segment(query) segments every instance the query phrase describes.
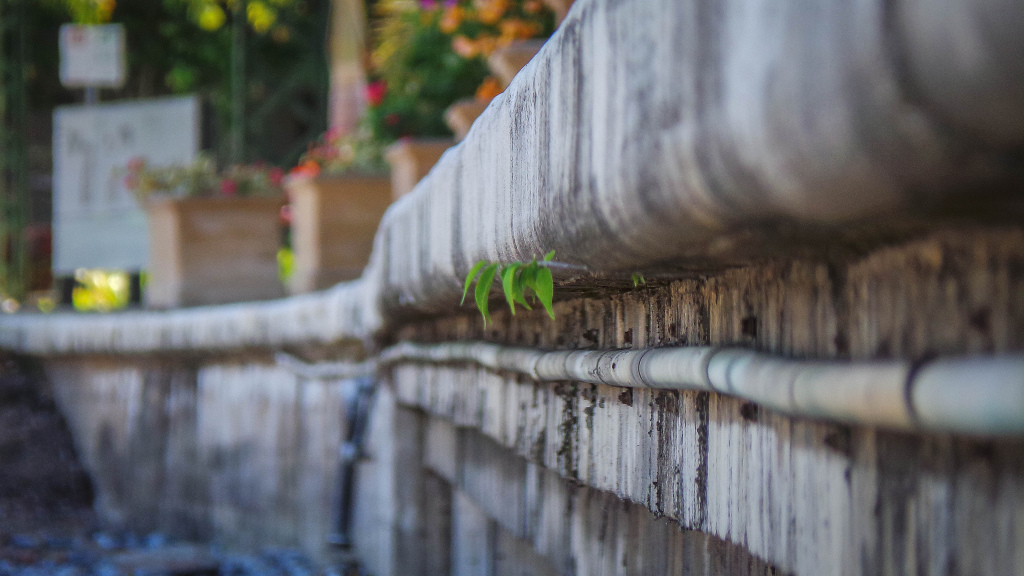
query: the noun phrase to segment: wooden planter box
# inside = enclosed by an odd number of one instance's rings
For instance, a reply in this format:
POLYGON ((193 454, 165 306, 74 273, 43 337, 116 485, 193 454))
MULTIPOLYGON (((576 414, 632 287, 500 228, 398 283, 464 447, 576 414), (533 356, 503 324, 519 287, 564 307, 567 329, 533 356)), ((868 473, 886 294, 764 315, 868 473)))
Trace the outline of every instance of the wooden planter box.
POLYGON ((291 199, 292 221, 293 274, 288 285, 290 293, 297 294, 327 288, 339 282, 358 278, 369 260, 375 234, 384 213, 392 200, 390 176, 346 174, 337 176, 323 175, 312 178, 289 179, 285 184, 291 199))
POLYGON ((440 158, 444 152, 455 144, 454 140, 446 139, 430 139, 424 138, 403 140, 390 146, 385 153, 385 157, 392 169, 392 184, 393 198, 396 200, 410 192, 421 179, 427 175, 440 158))
POLYGON ((224 198, 150 199, 146 204, 149 227, 150 248, 149 279, 145 292, 145 305, 156 308, 203 305, 266 299, 284 296, 284 290, 278 275, 277 253, 280 245, 280 210, 285 201, 283 197, 273 198, 224 198))
POLYGON ((456 102, 449 107, 445 113, 445 119, 446 123, 455 135, 457 141, 462 141, 467 135, 474 122, 485 110, 490 103, 490 99, 468 98, 456 102))

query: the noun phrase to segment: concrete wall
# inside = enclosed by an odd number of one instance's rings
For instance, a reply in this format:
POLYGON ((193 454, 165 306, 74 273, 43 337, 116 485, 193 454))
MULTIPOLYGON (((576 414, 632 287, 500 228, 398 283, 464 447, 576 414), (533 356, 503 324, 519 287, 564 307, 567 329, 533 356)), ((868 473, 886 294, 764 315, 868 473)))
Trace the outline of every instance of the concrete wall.
POLYGON ((47 361, 45 371, 74 436, 78 452, 94 481, 97 509, 108 523, 144 532, 155 530, 180 538, 213 540, 233 548, 260 545, 300 546, 313 556, 324 557, 328 535, 335 529, 338 487, 339 451, 346 425, 343 401, 345 383, 302 380, 261 358, 252 356, 206 361, 183 358, 81 358, 47 361))
MULTIPOLYGON (((100 507, 110 521, 214 538, 230 543, 300 543, 316 554, 330 528, 345 385, 300 376, 274 353, 287 352, 340 374, 397 342, 439 343, 470 339, 548 349, 637 349, 665 346, 736 346, 782 357, 831 361, 971 357, 1018 361, 1024 349, 1024 241, 1022 189, 1024 5, 1013 0, 947 0, 929 3, 836 0, 831 2, 686 0, 578 0, 553 38, 413 192, 388 208, 362 278, 323 292, 271 302, 110 316, 28 315, 0 318, 0 347, 42 359, 98 488, 100 507), (528 259, 555 249, 559 261, 554 322, 537 311, 510 316, 495 299, 493 325, 458 304, 465 274, 476 261, 528 259), (632 286, 633 272, 643 272, 648 284, 632 286)), ((465 364, 424 361, 381 365, 366 457, 359 462, 356 551, 373 574, 869 574, 1024 574, 1024 445, 1016 433, 987 437, 884 429, 786 416, 725 394, 540 381, 465 364)), ((967 401, 992 383, 962 371, 951 389, 967 401)), ((1024 390, 1022 375, 1002 373, 1005 389, 1024 390)), ((1024 405, 1012 405, 1016 425, 1024 427, 1024 405)))
MULTIPOLYGON (((403 363, 382 370, 357 478, 355 550, 371 574, 1016 574, 1024 571, 1024 446, 1020 438, 896 432, 784 416, 743 400, 708 393, 628 389, 570 382, 543 383, 466 364, 403 363)), ((939 230, 862 253, 847 251, 760 263, 628 289, 560 289, 555 321, 523 310, 514 317, 496 307, 494 323, 485 330, 476 312, 409 322, 393 337, 418 343, 479 340, 557 349, 658 347, 668 345, 739 345, 789 357, 922 359, 938 355, 1011 353, 1021 351, 1024 332, 1024 232, 1014 227, 976 225, 939 230)), ((259 543, 298 545, 323 557, 337 506, 338 454, 345 428, 346 381, 302 378, 268 354, 240 351, 233 355, 61 356, 43 362, 86 464, 95 479, 99 508, 110 522, 243 546, 259 543)), ((348 345, 306 349, 306 357, 345 358, 348 345)))
MULTIPOLYGON (((545 384, 475 366, 407 364, 392 368, 390 383, 400 409, 426 422, 426 432, 395 433, 395 442, 426 442, 424 461, 510 535, 529 540, 551 566, 568 574, 687 573, 670 567, 676 553, 684 564, 701 561, 682 535, 694 530, 724 547, 710 557, 742 559, 707 573, 880 574, 1017 574, 1024 571, 1024 447, 1020 438, 969 437, 935 433, 912 434, 786 417, 744 401, 714 394, 632 389, 569 382, 545 384), (582 519, 581 494, 594 494, 644 520, 582 519), (637 541, 608 536, 605 530, 638 530, 637 541), (624 546, 637 557, 611 560, 624 546), (676 530, 660 534, 654 518, 676 530), (545 482, 567 493, 547 493, 545 482)), ((473 314, 409 324, 400 339, 433 342, 480 339, 549 348, 639 348, 672 345, 740 345, 792 357, 839 358, 926 358, 936 355, 1012 353, 1021 350, 1024 336, 1024 235, 1016 228, 959 227, 871 251, 763 263, 616 293, 572 297, 557 303, 554 323, 540 313, 500 311, 489 329, 473 314)), ((421 554, 413 546, 402 553, 421 554)))

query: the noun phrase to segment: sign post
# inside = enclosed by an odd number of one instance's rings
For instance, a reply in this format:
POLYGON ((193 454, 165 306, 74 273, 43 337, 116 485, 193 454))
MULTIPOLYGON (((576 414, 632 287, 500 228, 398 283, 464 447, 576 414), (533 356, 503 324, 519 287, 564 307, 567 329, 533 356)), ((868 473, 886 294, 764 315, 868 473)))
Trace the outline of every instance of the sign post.
POLYGON ((97 89, 102 87, 111 88, 121 88, 126 78, 125 31, 122 24, 89 25, 79 25, 68 24, 61 26, 59 38, 60 60, 60 81, 67 88, 86 88, 86 104, 94 104, 98 101, 97 89))

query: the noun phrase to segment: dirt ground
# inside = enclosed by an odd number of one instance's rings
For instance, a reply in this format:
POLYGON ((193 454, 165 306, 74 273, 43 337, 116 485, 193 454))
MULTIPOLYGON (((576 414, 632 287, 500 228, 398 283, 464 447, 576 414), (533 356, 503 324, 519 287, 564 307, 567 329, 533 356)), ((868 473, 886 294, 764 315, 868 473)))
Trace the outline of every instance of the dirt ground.
POLYGON ((0 356, 0 542, 12 535, 40 530, 79 531, 96 525, 91 506, 93 495, 88 476, 78 461, 70 434, 51 397, 45 390, 34 384, 26 369, 9 356, 0 356))

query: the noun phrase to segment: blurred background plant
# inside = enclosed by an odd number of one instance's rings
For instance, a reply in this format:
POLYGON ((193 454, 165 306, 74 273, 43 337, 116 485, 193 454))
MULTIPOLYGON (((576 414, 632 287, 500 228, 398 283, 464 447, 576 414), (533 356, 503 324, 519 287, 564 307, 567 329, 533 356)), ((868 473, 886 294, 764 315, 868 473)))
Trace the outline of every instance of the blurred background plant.
POLYGON ((312 177, 322 174, 336 175, 352 172, 366 174, 386 174, 389 168, 384 156, 387 143, 375 137, 370 126, 364 121, 354 133, 342 136, 338 130, 330 129, 319 139, 310 145, 308 150, 300 159, 299 163, 288 174, 296 177, 312 177))
POLYGON ((124 170, 124 185, 142 201, 154 195, 173 198, 222 197, 268 197, 282 195, 283 170, 260 163, 249 165, 232 165, 219 173, 214 160, 210 154, 202 154, 189 165, 152 166, 143 158, 133 159, 124 170))
POLYGON ((72 292, 72 304, 76 310, 86 312, 107 312, 123 308, 128 305, 130 297, 130 286, 129 275, 122 271, 94 270, 78 269, 75 274, 76 285, 72 292))
POLYGON ((48 5, 51 9, 63 7, 68 13, 74 23, 91 25, 108 23, 117 4, 115 0, 42 0, 41 4, 48 5))
POLYGON ((380 0, 376 7, 375 46, 371 56, 371 81, 367 87, 368 122, 375 137, 388 143, 407 136, 429 137, 451 135, 444 119, 444 112, 453 102, 476 95, 488 99, 501 91, 500 83, 489 75, 486 59, 496 49, 517 40, 548 36, 555 30, 554 14, 539 0, 447 0, 442 3, 435 0, 380 0))
POLYGON ((307 144, 326 130, 329 77, 325 48, 330 0, 120 0, 36 0, 30 27, 33 62, 29 90, 42 109, 75 101, 75 95, 61 88, 57 80, 57 27, 67 21, 82 24, 121 23, 127 31, 128 80, 123 88, 101 90, 101 100, 198 93, 208 105, 204 120, 204 148, 211 149, 221 163, 260 160, 280 165, 293 165, 307 149, 307 144), (243 141, 236 152, 232 150, 233 129, 243 141))
MULTIPOLYGON (((18 89, 33 96, 27 104, 26 167, 32 200, 20 229, 50 229, 49 191, 51 116, 56 106, 81 102, 81 92, 64 89, 58 82, 58 28, 65 23, 96 24, 121 23, 126 29, 128 76, 123 88, 99 90, 100 101, 195 93, 204 101, 202 147, 211 153, 215 165, 248 166, 261 162, 279 166, 299 166, 295 173, 383 172, 383 149, 400 138, 449 136, 443 113, 452 103, 473 95, 486 100, 501 92, 501 83, 488 75, 486 59, 495 49, 519 39, 548 36, 554 29, 554 15, 538 0, 363 0, 372 29, 366 40, 366 112, 354 133, 327 132, 329 73, 327 43, 332 1, 328 0, 25 0, 18 28, 25 35, 24 86, 18 89)), ((181 194, 245 194, 245 172, 214 174, 205 168, 189 186, 176 185, 181 194)), ((20 300, 25 292, 49 288, 49 248, 32 257, 21 288, 6 291, 20 300)), ((145 166, 136 176, 154 178, 154 183, 139 181, 139 191, 158 184, 164 168, 145 166)))
POLYGON ((127 32, 127 77, 123 88, 98 90, 100 102, 193 93, 200 96, 203 106, 201 147, 211 151, 220 165, 262 162, 275 165, 294 165, 312 141, 327 128, 329 73, 325 48, 331 0, 0 0, 0 177, 22 174, 14 188, 0 183, 0 248, 0 272, 0 312, 31 302, 33 292, 47 291, 52 287, 50 231, 51 220, 52 116, 55 107, 82 102, 82 91, 65 89, 59 82, 58 30, 62 24, 122 24, 127 32), (20 52, 3 49, 21 45, 20 52), (19 146, 24 153, 10 153, 19 146))

